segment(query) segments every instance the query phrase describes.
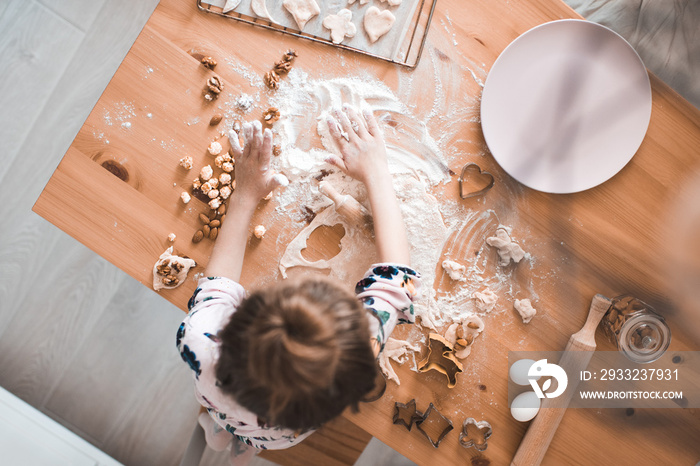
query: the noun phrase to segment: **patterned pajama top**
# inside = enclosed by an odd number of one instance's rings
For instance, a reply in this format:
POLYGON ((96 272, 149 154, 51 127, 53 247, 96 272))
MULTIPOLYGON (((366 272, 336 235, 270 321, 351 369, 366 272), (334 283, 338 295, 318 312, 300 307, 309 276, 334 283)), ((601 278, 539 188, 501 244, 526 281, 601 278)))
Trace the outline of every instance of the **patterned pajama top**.
MULTIPOLYGON (((232 397, 221 392, 216 383, 215 367, 218 360, 220 343, 217 335, 226 325, 246 295, 242 286, 233 280, 219 277, 200 278, 198 286, 188 304, 189 312, 178 329, 176 343, 182 358, 193 371, 196 398, 207 410, 216 423, 246 444, 259 449, 284 449, 299 443, 313 431, 305 432, 300 435, 289 429, 265 425, 260 426, 256 415, 234 401, 232 397)), ((413 301, 420 296, 420 275, 409 267, 389 263, 373 265, 355 287, 355 292, 367 310, 372 347, 381 350, 397 323, 414 323, 413 301)))

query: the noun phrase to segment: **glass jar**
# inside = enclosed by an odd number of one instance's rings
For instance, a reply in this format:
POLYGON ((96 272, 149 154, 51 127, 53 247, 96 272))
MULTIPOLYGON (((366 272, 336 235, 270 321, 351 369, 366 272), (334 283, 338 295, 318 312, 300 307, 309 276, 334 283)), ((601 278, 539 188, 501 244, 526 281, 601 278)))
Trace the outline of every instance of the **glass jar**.
POLYGON ((668 347, 671 340, 671 332, 663 317, 655 312, 653 308, 642 301, 630 295, 622 295, 613 299, 610 307, 603 318, 602 323, 604 332, 613 343, 617 345, 619 350, 633 362, 642 363, 650 363, 661 357, 668 347))

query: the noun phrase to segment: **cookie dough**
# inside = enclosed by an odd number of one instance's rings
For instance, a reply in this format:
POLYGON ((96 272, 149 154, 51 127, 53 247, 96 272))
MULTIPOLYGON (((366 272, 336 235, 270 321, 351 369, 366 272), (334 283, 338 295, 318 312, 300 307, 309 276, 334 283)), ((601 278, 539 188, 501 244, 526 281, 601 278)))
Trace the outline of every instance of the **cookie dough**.
POLYGON ((466 267, 452 260, 447 259, 442 262, 442 266, 445 271, 451 279, 455 281, 464 281, 467 279, 464 275, 466 271, 466 267))
POLYGON ((226 0, 226 2, 223 8, 223 13, 227 13, 233 10, 240 4, 241 0, 226 0))
POLYGON ((184 282, 191 267, 196 265, 195 261, 189 258, 173 255, 173 246, 170 246, 159 258, 153 268, 153 287, 157 292, 161 289, 174 289, 184 282))
POLYGON ((530 322, 532 318, 536 315, 536 310, 532 305, 530 299, 524 299, 520 300, 516 299, 514 302, 514 308, 520 315, 524 324, 526 324, 530 322))
POLYGON ((487 313, 492 311, 498 298, 496 294, 488 288, 480 292, 475 292, 472 294, 472 298, 475 299, 475 303, 476 307, 480 312, 487 313))
POLYGON ((380 368, 388 380, 394 380, 400 386, 400 381, 393 368, 389 360, 392 359, 398 363, 401 364, 405 363, 409 355, 409 351, 414 352, 419 352, 421 348, 417 345, 412 345, 408 342, 403 340, 398 340, 390 337, 386 342, 383 350, 379 356, 379 364, 380 368))
POLYGON ((380 0, 383 2, 388 3, 389 6, 397 6, 401 4, 402 2, 402 0, 380 0))
POLYGON ((307 22, 320 13, 320 9, 315 0, 284 0, 283 5, 289 12, 292 15, 300 30, 303 30, 307 22))
POLYGON ((251 7, 255 15, 268 20, 273 23, 275 22, 270 15, 268 10, 266 6, 265 0, 251 0, 251 7))
POLYGON ((372 6, 366 10, 363 22, 364 28, 372 43, 376 42, 382 36, 389 32, 395 21, 395 17, 389 10, 380 11, 376 6, 372 6))
POLYGON ((462 321, 451 324, 445 333, 445 339, 452 344, 455 350, 455 356, 459 359, 463 359, 470 355, 472 344, 485 327, 483 320, 478 316, 473 314, 465 317, 462 321))
POLYGON ((518 243, 513 242, 508 233, 504 228, 498 228, 496 231, 495 236, 487 238, 486 243, 491 246, 496 248, 499 256, 499 265, 506 266, 512 261, 518 263, 527 255, 518 243))
POLYGON ((347 9, 342 9, 336 14, 332 14, 325 17, 322 23, 323 26, 331 31, 331 39, 334 44, 339 44, 347 37, 351 38, 355 36, 356 32, 356 27, 352 21, 352 12, 347 9))
POLYGON ((254 229, 254 236, 259 239, 263 238, 267 230, 266 229, 263 225, 257 225, 254 229))

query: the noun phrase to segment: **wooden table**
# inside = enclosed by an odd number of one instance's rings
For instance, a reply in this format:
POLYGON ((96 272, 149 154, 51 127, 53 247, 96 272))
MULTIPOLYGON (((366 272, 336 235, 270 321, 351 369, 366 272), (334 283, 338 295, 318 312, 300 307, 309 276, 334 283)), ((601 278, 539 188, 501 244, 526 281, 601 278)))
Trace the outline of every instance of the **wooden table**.
MULTIPOLYGON (((245 80, 223 63, 230 59, 261 77, 288 47, 300 52, 295 66, 318 78, 363 70, 395 89, 408 74, 431 84, 437 72, 451 72, 455 78, 442 107, 458 96, 479 97, 481 89, 471 75, 475 66, 488 70, 501 51, 520 34, 542 22, 578 16, 559 0, 439 0, 421 64, 413 72, 370 58, 255 28, 198 12, 194 0, 162 0, 35 204, 33 210, 144 284, 151 287, 153 263, 168 245, 167 234, 177 234, 176 248, 196 260, 201 273, 213 246, 208 240, 194 245, 189 240, 198 225, 197 215, 207 207, 196 198, 184 209, 178 197, 195 175, 178 168, 177 162, 184 154, 194 156, 196 166, 205 165, 207 144, 218 137, 218 129, 206 125, 216 108, 202 99, 200 89, 212 72, 202 67, 191 52, 212 55, 222 63, 215 71, 224 80, 229 98, 249 89, 245 80)), ((518 226, 537 239, 537 264, 527 277, 516 274, 514 280, 531 280, 538 287, 540 314, 526 327, 510 315, 487 318, 487 329, 479 339, 455 388, 449 390, 438 373, 416 374, 405 365, 397 368, 402 385, 390 383, 385 397, 345 417, 419 464, 487 464, 509 464, 527 426, 512 420, 507 405, 507 355, 510 350, 562 350, 569 336, 583 325, 591 297, 596 293, 612 296, 630 291, 666 313, 675 336, 670 350, 696 349, 683 334, 683 322, 675 319, 665 277, 668 225, 665 219, 685 183, 700 172, 700 112, 652 75, 653 110, 648 133, 634 159, 618 175, 601 186, 579 194, 553 196, 523 188, 501 171, 488 153, 479 163, 496 175, 497 185, 476 209, 493 209, 506 217, 517 212, 518 226), (415 397, 421 410, 432 401, 456 426, 436 451, 419 433, 391 424, 394 401, 405 402, 415 397), (467 416, 490 421, 495 431, 484 454, 458 446, 458 427, 467 416)), ((694 464, 700 457, 700 413, 696 410, 591 410, 568 411, 545 458, 545 464, 694 464)), ((249 287, 275 280, 280 252, 273 241, 250 242, 244 265, 243 285, 249 287)), ((441 145, 463 155, 453 158, 453 172, 486 148, 478 121, 458 120, 459 134, 441 145)), ((196 282, 190 281, 175 290, 160 293, 183 310, 196 282)), ((435 97, 430 89, 412 94, 407 104, 430 109, 435 97)), ((457 195, 454 181, 434 190, 439 199, 457 195)), ((274 205, 261 205, 253 222, 266 219, 274 205)), ((428 125, 432 135, 439 134, 445 122, 433 118, 428 125)), ((272 224, 267 235, 273 238, 289 225, 272 224)), ((598 335, 599 349, 614 349, 598 335)), ((435 283, 449 291, 447 279, 435 283)))

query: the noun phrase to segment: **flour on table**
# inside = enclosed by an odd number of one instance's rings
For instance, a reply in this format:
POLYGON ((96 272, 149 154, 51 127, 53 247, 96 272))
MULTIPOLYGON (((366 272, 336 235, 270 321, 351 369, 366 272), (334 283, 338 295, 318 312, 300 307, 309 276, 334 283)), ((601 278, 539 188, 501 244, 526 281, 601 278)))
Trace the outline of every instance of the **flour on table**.
POLYGON ((499 256, 499 265, 506 266, 512 261, 518 263, 527 255, 519 244, 513 242, 505 228, 498 228, 496 231, 495 236, 487 238, 486 243, 491 246, 496 248, 499 256))
POLYGON ((408 358, 410 352, 420 352, 420 345, 413 345, 407 341, 395 339, 390 337, 386 342, 383 350, 379 356, 379 364, 382 371, 388 380, 394 380, 400 386, 400 381, 391 364, 390 359, 392 359, 402 365, 408 358))
POLYGON ((532 318, 536 315, 536 309, 532 305, 530 299, 523 299, 519 300, 517 298, 514 302, 514 308, 520 315, 524 324, 526 324, 530 322, 532 318))
POLYGON ((303 30, 307 22, 320 13, 320 9, 315 0, 284 0, 283 5, 289 12, 292 15, 300 30, 303 30))
POLYGON ((382 36, 389 32, 395 21, 395 16, 388 10, 381 11, 375 6, 371 6, 366 11, 363 22, 364 28, 372 43, 376 42, 382 36))
POLYGON ((442 267, 451 279, 455 281, 465 281, 466 279, 464 275, 466 271, 466 267, 452 260, 447 259, 442 262, 442 267))
POLYGON ((475 301, 476 308, 483 313, 487 313, 492 311, 498 299, 497 295, 491 290, 487 288, 482 291, 478 292, 474 292, 472 296, 475 301))

